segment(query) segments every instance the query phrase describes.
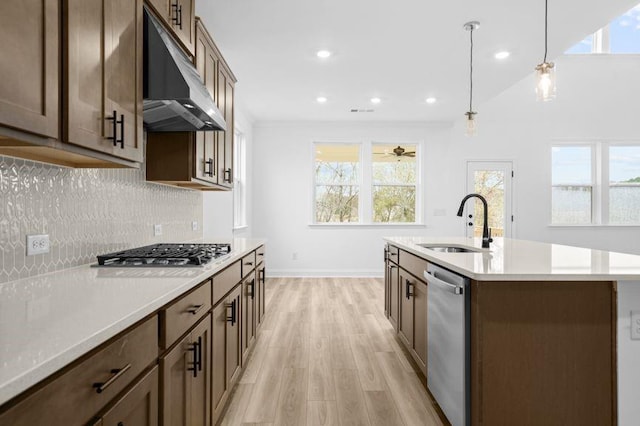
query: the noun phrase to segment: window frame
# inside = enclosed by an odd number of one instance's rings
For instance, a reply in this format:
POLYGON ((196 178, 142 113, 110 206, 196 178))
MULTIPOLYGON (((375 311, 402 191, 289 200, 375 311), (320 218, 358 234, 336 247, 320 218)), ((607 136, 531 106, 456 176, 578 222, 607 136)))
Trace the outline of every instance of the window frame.
POLYGON ((234 126, 234 156, 233 179, 234 183, 233 188, 233 230, 240 230, 248 227, 247 218, 247 186, 246 182, 247 170, 247 150, 246 135, 240 129, 236 123, 234 126))
POLYGON ((550 173, 551 181, 549 195, 549 222, 551 227, 591 227, 595 226, 618 227, 640 227, 640 221, 635 223, 610 223, 610 216, 609 212, 610 200, 609 190, 610 186, 610 165, 609 148, 619 146, 635 146, 640 147, 640 140, 620 140, 610 139, 584 140, 576 141, 552 141, 550 152, 550 173), (553 184, 553 148, 557 147, 561 148, 572 146, 591 147, 591 181, 592 185, 591 214, 591 222, 574 224, 568 223, 553 223, 553 213, 552 188, 565 186, 586 187, 590 185, 570 184, 553 184))
POLYGON ((424 222, 422 200, 422 158, 423 142, 406 140, 398 141, 364 140, 333 140, 313 139, 310 144, 310 154, 311 164, 309 168, 311 176, 310 181, 312 186, 310 200, 311 210, 309 226, 314 227, 425 227, 424 222), (408 144, 416 146, 416 180, 415 185, 416 191, 415 222, 373 222, 373 179, 372 174, 373 164, 372 157, 374 144, 391 145, 398 145, 408 144), (316 192, 317 186, 315 173, 316 145, 359 145, 359 169, 357 186, 359 187, 358 214, 358 222, 317 222, 316 217, 316 192))

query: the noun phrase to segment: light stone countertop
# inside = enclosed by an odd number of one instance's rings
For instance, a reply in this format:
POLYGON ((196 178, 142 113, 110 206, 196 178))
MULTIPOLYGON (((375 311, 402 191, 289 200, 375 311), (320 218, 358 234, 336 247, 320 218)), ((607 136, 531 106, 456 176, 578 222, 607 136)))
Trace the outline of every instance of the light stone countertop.
POLYGON ((261 245, 265 244, 265 240, 255 239, 235 239, 215 242, 232 242, 232 253, 209 264, 201 267, 169 268, 98 268, 87 265, 6 283, 0 284, 0 405, 7 401, 155 311, 261 245))
POLYGON ((460 237, 384 237, 385 241, 427 260, 478 281, 595 281, 599 280, 616 281, 640 281, 640 255, 635 255, 553 244, 504 238, 495 238, 489 250, 481 249, 481 239, 460 237), (473 247, 484 251, 477 253, 443 253, 423 248, 417 244, 436 244, 473 247))

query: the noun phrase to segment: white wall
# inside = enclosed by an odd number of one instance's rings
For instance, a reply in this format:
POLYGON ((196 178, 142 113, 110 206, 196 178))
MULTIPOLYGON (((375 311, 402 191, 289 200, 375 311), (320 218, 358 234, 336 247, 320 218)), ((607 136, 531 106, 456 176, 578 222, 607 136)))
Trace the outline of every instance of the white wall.
MULTIPOLYGON (((640 81, 637 77, 640 61, 638 55, 612 56, 565 56, 556 61, 558 68, 558 97, 552 103, 535 102, 533 76, 529 76, 487 103, 478 106, 479 135, 471 139, 464 136, 464 119, 459 120, 451 127, 396 123, 259 123, 254 130, 254 154, 259 160, 254 165, 254 215, 255 234, 269 238, 270 274, 278 275, 382 275, 382 235, 463 235, 463 225, 454 213, 466 190, 466 161, 471 160, 510 160, 514 162, 516 176, 514 182, 514 237, 640 254, 640 228, 604 226, 572 227, 550 227, 550 143, 559 140, 640 140, 635 115, 638 111, 636 96, 640 93, 640 81), (311 142, 315 140, 372 140, 381 141, 424 141, 423 166, 425 175, 424 202, 426 228, 364 227, 328 228, 310 227, 312 196, 311 142), (445 209, 445 216, 433 216, 436 209, 445 209)), ((461 118, 466 107, 461 104, 461 118)))
POLYGON ((432 219, 433 209, 444 208, 449 215, 454 215, 457 207, 439 186, 441 181, 427 178, 422 197, 428 199, 426 215, 430 227, 388 226, 310 226, 312 219, 312 202, 313 154, 311 145, 313 141, 327 142, 336 141, 422 142, 423 171, 431 176, 435 173, 443 175, 446 182, 449 171, 442 167, 439 157, 446 154, 450 130, 448 126, 438 125, 351 123, 266 123, 255 126, 254 131, 254 219, 254 234, 268 238, 270 267, 269 275, 352 275, 361 276, 382 275, 382 237, 395 235, 438 234, 449 232, 432 219), (293 260, 295 252, 298 260, 293 260))

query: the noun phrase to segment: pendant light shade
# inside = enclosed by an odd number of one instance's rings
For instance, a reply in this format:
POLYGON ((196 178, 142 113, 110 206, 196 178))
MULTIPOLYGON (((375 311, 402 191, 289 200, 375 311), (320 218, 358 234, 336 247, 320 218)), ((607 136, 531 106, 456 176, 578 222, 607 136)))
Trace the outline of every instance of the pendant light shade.
POLYGON ((466 123, 466 130, 465 134, 468 136, 475 136, 477 132, 476 123, 476 118, 477 112, 473 111, 472 103, 473 97, 473 34, 474 30, 478 29, 481 24, 477 21, 471 21, 464 24, 464 29, 470 32, 470 69, 469 100, 469 110, 464 114, 467 118, 466 123))
POLYGON ((537 65, 535 69, 536 83, 536 92, 537 100, 542 101, 548 101, 555 98, 556 91, 555 66, 553 62, 547 62, 548 26, 548 0, 545 0, 545 41, 544 58, 542 63, 537 65))

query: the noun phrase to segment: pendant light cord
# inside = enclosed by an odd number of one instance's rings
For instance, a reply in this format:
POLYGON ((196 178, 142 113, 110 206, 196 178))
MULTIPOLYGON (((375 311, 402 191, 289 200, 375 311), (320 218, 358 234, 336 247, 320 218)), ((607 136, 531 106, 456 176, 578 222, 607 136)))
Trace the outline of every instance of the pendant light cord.
POLYGON ((470 31, 470 95, 469 112, 473 112, 472 108, 473 88, 473 26, 470 31))
POLYGON ((543 63, 547 63, 547 38, 548 28, 548 0, 545 0, 545 43, 544 58, 543 63))

